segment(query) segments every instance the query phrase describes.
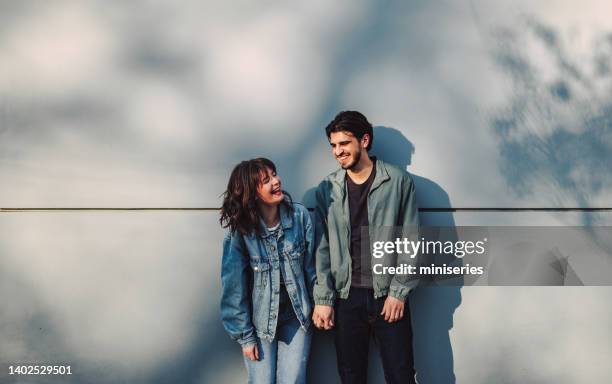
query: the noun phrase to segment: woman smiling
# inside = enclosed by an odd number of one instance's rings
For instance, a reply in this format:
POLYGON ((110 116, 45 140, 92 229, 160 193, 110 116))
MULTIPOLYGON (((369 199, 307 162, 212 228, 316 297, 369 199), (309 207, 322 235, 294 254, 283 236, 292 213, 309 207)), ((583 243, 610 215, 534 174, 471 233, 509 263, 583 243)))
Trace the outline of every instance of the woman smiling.
POLYGON ((314 231, 308 211, 303 205, 292 202, 290 196, 281 189, 281 181, 272 162, 264 157, 240 162, 232 171, 227 188, 223 195, 220 222, 228 231, 223 242, 221 315, 224 327, 231 337, 241 345, 248 374, 249 383, 270 383, 281 382, 302 383, 306 382, 306 366, 311 340, 310 319, 313 306, 312 293, 315 277, 314 252, 314 231))

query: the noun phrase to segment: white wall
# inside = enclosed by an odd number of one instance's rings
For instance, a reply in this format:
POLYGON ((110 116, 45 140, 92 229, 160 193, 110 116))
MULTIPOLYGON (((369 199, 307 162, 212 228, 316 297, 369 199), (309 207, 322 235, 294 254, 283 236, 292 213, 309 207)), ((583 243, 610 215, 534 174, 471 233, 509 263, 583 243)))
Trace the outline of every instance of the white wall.
MULTIPOLYGON (((421 208, 612 207, 612 91, 610 6, 606 1, 433 2, 426 1, 386 4, 366 0, 333 2, 313 1, 297 4, 133 1, 125 4, 96 1, 14 2, 0 5, 0 208, 131 207, 217 208, 231 168, 240 160, 263 155, 277 162, 286 189, 298 200, 312 203, 312 188, 336 166, 322 129, 335 113, 346 108, 362 110, 375 126, 374 152, 414 174, 421 208)), ((245 378, 239 351, 222 330, 218 310, 221 231, 215 210, 193 211, 74 211, 0 212, 0 368, 16 362, 64 361, 73 365, 73 382, 236 382, 245 378)), ((446 383, 455 374, 458 383, 523 382, 603 382, 611 380, 610 291, 607 287, 476 287, 424 289, 414 294, 413 304, 418 365, 423 383, 446 383)), ((423 224, 488 225, 611 225, 610 211, 588 212, 422 212, 423 224)), ((336 373, 330 337, 318 335, 310 367, 313 382, 322 382, 323 373, 336 373)), ((603 256, 602 266, 610 265, 609 243, 586 251, 603 256)), ((372 357, 370 377, 381 382, 380 364, 372 357)), ((4 367, 0 381, 10 380, 4 367)), ((39 382, 58 382, 48 376, 39 382)))

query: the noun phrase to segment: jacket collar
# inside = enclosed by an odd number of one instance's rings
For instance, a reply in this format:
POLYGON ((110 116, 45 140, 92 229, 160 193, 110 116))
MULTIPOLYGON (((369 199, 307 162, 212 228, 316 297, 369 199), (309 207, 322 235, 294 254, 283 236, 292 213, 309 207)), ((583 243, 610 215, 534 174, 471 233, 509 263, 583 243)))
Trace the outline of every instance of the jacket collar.
MULTIPOLYGON (((372 157, 373 161, 375 159, 376 174, 369 191, 375 190, 380 184, 390 179, 385 163, 381 160, 376 158, 377 157, 372 157)), ((343 169, 339 169, 341 170, 336 171, 332 178, 335 183, 337 183, 344 191, 345 185, 346 175, 347 171, 343 169)))
MULTIPOLYGON (((285 198, 284 202, 279 205, 280 223, 283 230, 291 228, 293 224, 292 218, 288 208, 285 203, 290 204, 285 198)), ((261 237, 266 238, 271 235, 268 230, 267 226, 260 216, 260 224, 262 228, 262 233, 261 237)))

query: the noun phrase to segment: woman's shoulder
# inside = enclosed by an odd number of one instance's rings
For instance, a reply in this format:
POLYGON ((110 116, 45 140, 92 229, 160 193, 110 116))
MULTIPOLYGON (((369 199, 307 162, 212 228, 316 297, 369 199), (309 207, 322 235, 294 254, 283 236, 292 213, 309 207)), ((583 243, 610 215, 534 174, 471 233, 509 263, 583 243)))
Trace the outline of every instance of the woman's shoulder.
POLYGON ((310 213, 307 207, 301 203, 296 202, 292 202, 294 222, 298 223, 302 226, 308 226, 311 221, 310 213))
POLYGON ((291 205, 295 213, 298 214, 302 215, 304 214, 308 214, 308 209, 301 203, 293 201, 292 203, 291 201, 291 205))
POLYGON ((229 245, 229 243, 236 240, 237 239, 236 234, 237 231, 232 231, 228 229, 228 230, 225 231, 223 241, 224 245, 229 245))
POLYGON ((224 235, 224 242, 228 243, 233 242, 243 242, 245 241, 245 237, 249 237, 248 236, 241 233, 238 229, 232 230, 228 228, 225 232, 224 235))

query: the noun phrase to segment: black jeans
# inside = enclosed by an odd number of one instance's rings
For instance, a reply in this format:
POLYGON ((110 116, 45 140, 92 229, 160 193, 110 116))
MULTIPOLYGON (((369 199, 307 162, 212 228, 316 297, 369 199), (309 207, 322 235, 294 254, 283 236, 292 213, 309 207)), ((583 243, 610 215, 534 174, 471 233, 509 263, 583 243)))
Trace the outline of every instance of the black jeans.
POLYGON ((413 355, 411 318, 407 300, 405 304, 403 319, 393 323, 386 322, 381 314, 386 296, 374 300, 374 290, 365 288, 351 288, 347 299, 337 299, 335 306, 335 341, 339 374, 343 384, 367 383, 368 352, 370 336, 373 332, 375 340, 379 347, 382 360, 386 383, 416 383, 413 355))

